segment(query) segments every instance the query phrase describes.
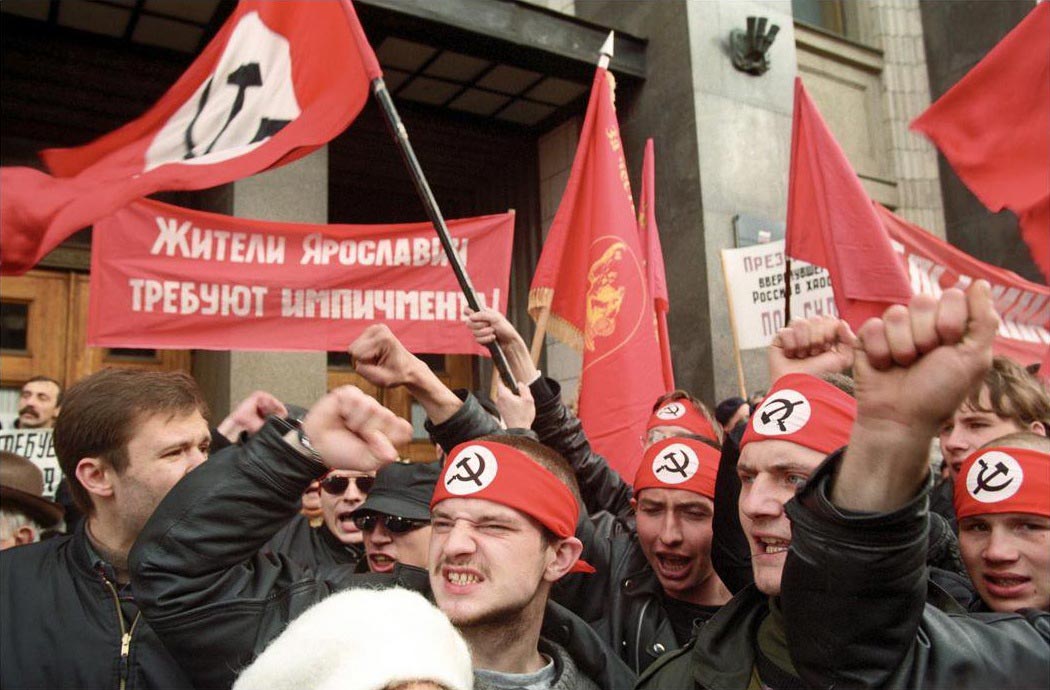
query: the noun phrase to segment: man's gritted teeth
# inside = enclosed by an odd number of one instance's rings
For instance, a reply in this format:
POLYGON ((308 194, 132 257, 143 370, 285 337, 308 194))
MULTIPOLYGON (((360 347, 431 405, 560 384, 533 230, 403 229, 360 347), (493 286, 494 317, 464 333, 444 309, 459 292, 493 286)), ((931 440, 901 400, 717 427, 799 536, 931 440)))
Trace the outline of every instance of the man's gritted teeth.
POLYGON ((456 588, 467 587, 485 581, 484 577, 478 570, 466 567, 446 566, 441 568, 441 574, 446 584, 456 588))

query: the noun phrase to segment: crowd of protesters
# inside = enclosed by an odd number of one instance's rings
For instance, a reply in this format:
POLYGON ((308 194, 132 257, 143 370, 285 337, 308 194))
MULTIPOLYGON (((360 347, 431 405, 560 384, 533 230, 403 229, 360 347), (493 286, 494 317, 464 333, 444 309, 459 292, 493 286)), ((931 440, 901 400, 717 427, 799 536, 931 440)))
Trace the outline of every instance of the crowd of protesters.
POLYGON ((24 458, 5 453, 0 466, 0 687, 11 688, 573 689, 685 688, 1046 688, 1050 671, 1050 392, 1032 372, 991 352, 998 321, 987 284, 978 281, 967 290, 914 298, 854 332, 832 317, 793 321, 769 348, 770 391, 708 407, 684 390, 654 400, 634 478, 622 478, 592 447, 556 382, 538 371, 522 338, 504 317, 490 309, 471 314, 466 325, 480 344, 500 343, 519 389, 500 388, 494 409, 468 391, 452 391, 384 325, 374 325, 348 347, 357 372, 375 387, 404 387, 423 408, 440 460, 430 463, 401 462, 395 449, 413 436, 411 426, 355 387, 338 387, 304 410, 257 391, 214 428, 197 384, 187 374, 108 369, 61 389, 59 382, 37 378, 24 388, 20 425, 50 427, 67 488, 70 508, 43 498, 40 471, 24 458))

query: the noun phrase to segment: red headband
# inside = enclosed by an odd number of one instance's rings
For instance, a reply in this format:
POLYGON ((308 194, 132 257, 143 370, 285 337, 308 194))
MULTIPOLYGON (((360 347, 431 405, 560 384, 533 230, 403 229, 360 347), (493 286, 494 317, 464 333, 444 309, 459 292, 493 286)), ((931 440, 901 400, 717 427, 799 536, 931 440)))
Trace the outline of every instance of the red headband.
MULTIPOLYGON (((546 469, 517 449, 497 442, 470 441, 459 445, 449 454, 430 503, 431 509, 443 500, 460 497, 482 499, 516 509, 534 518, 559 538, 573 537, 579 516, 579 505, 567 486, 546 469)), ((579 559, 569 572, 593 573, 596 569, 579 559)))
POLYGON ((979 450, 971 454, 963 463, 954 485, 954 504, 956 515, 959 519, 976 515, 1006 513, 1024 513, 1050 517, 1050 454, 1034 450, 1004 447, 994 447, 979 450))
POLYGON ((633 485, 635 496, 644 488, 659 488, 685 490, 714 499, 716 478, 720 457, 720 451, 700 441, 688 438, 671 437, 658 442, 647 449, 637 471, 633 485))
POLYGON ((785 440, 826 454, 847 445, 856 414, 856 400, 850 395, 821 379, 805 374, 792 373, 778 379, 757 410, 752 414, 740 445, 741 451, 747 443, 765 440, 785 440))
POLYGON ((647 432, 655 427, 664 426, 676 426, 681 427, 696 435, 718 441, 718 437, 709 419, 704 416, 688 398, 682 398, 666 402, 651 415, 646 428, 647 432))

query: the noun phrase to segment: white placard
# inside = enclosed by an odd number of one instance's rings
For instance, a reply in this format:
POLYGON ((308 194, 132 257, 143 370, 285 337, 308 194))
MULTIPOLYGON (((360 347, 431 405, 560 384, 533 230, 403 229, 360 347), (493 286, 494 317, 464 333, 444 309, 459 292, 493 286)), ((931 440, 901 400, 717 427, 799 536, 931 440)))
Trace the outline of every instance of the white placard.
MULTIPOLYGON (((777 332, 784 324, 784 273, 785 269, 784 240, 741 248, 721 250, 730 307, 733 313, 738 347, 743 350, 767 347, 777 332)), ((825 269, 793 259, 791 284, 792 290, 791 306, 793 318, 807 318, 824 314, 837 315, 830 277, 825 269)))
POLYGON ((0 450, 8 451, 27 458, 40 468, 43 474, 44 485, 43 496, 50 500, 54 500, 55 492, 63 475, 55 454, 51 429, 14 429, 12 430, 0 430, 0 450))

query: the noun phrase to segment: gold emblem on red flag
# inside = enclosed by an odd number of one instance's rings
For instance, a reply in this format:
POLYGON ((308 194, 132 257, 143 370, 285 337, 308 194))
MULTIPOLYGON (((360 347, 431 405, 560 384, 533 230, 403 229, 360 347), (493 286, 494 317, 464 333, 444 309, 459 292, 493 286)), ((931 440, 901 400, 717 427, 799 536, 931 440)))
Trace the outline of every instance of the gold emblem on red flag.
POLYGON ((591 266, 588 272, 588 289, 586 297, 586 306, 587 314, 584 338, 584 345, 587 350, 594 350, 596 337, 607 337, 613 334, 616 328, 616 319, 620 312, 627 289, 619 282, 620 265, 627 247, 623 241, 616 241, 607 248, 591 266))

